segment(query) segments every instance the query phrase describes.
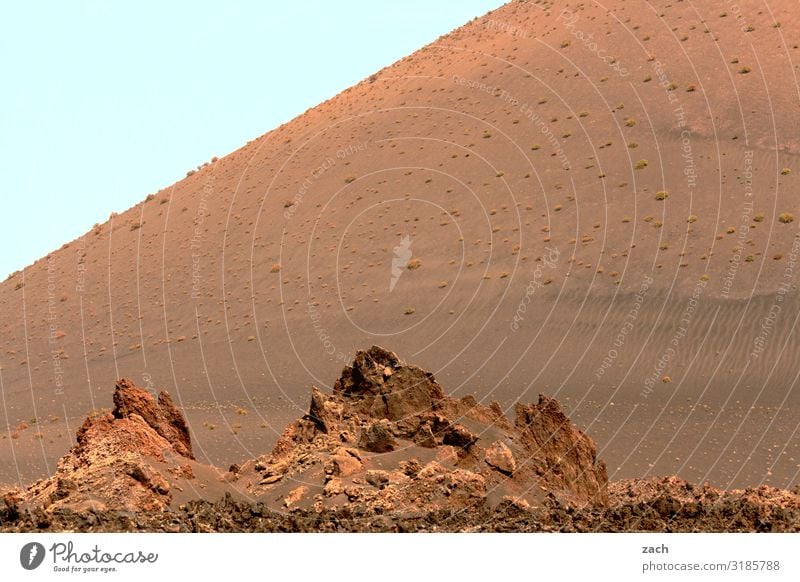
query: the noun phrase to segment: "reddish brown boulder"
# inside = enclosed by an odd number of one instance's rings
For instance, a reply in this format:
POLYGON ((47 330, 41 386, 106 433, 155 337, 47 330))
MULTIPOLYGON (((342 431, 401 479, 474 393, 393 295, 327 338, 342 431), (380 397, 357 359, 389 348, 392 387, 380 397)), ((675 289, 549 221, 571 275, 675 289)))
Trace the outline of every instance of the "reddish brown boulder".
POLYGON ((444 433, 442 441, 444 445, 449 445, 465 449, 467 449, 477 442, 479 437, 471 433, 467 428, 460 424, 453 424, 448 427, 444 433))
POLYGON ((516 461, 510 448, 504 442, 497 441, 485 450, 485 459, 486 463, 503 473, 507 475, 512 475, 516 468, 516 461))

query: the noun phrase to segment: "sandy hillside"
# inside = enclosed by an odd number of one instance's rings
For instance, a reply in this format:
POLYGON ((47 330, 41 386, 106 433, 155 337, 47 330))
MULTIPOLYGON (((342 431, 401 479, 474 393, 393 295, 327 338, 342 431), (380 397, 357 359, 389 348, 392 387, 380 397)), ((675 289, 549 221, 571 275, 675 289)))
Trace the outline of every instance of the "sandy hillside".
POLYGON ((788 488, 798 483, 800 396, 796 387, 800 202, 798 46, 800 15, 793 0, 771 0, 737 11, 727 2, 513 2, 456 30, 308 112, 164 189, 6 280, 0 287, 1 391, 0 483, 26 482, 51 474, 88 409, 107 407, 116 378, 129 377, 145 387, 168 390, 187 416, 198 462, 220 464, 256 457, 273 447, 283 427, 306 411, 310 384, 326 389, 361 345, 382 344, 430 370, 456 396, 472 395, 485 405, 496 399, 506 410, 543 392, 558 399, 573 422, 596 441, 611 479, 671 475, 724 488, 769 485, 788 488))

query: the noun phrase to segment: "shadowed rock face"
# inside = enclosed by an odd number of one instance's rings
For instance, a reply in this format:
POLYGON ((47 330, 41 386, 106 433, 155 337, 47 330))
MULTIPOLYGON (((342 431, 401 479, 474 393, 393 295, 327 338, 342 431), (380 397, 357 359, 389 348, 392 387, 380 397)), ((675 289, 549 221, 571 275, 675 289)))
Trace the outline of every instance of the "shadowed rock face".
POLYGON ((355 503, 385 511, 414 511, 423 507, 461 508, 488 502, 492 505, 507 497, 520 504, 538 504, 548 494, 576 505, 607 503, 607 478, 605 465, 597 459, 594 442, 571 424, 556 401, 541 395, 537 404, 518 405, 516 423, 510 423, 497 403, 485 407, 471 396, 459 399, 447 397, 431 373, 401 361, 396 354, 377 346, 358 352, 352 365, 344 368, 330 395, 312 387, 310 412, 287 428, 272 453, 243 468, 242 479, 249 479, 250 492, 270 499, 283 498, 286 506, 323 508, 355 503))
POLYGON ((432 374, 412 365, 403 365, 395 354, 377 346, 374 346, 367 350, 358 352, 352 365, 345 368, 334 386, 334 393, 342 396, 353 410, 377 419, 388 419, 392 421, 403 421, 430 410, 444 398, 443 390, 436 382, 432 374))

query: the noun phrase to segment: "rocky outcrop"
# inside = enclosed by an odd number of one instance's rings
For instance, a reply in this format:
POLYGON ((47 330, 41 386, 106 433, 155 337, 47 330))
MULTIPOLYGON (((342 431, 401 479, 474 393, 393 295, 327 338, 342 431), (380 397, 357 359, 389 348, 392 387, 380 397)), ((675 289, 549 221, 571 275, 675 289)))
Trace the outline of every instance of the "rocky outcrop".
POLYGON ((147 391, 136 387, 128 379, 118 381, 113 397, 115 407, 112 411, 88 417, 77 432, 77 444, 60 460, 55 475, 34 484, 21 496, 29 505, 41 507, 49 511, 64 506, 77 511, 107 509, 138 511, 161 511, 172 501, 172 483, 176 478, 187 479, 192 475, 190 462, 193 458, 188 428, 182 414, 174 405, 167 392, 161 392, 157 400, 147 391))
POLYGON ((376 346, 357 354, 352 365, 346 367, 329 395, 313 387, 308 414, 287 427, 271 454, 236 466, 226 473, 194 462, 189 430, 183 416, 165 391, 156 398, 124 378, 116 384, 113 411, 89 417, 77 431, 77 444, 60 460, 56 473, 19 494, 19 503, 51 513, 62 510, 159 512, 175 506, 175 491, 199 490, 194 471, 213 476, 217 491, 249 494, 274 510, 359 507, 368 512, 403 513, 439 509, 459 510, 500 504, 505 499, 521 506, 538 506, 550 497, 572 506, 602 505, 607 502, 605 466, 596 459, 594 443, 571 424, 554 400, 541 396, 538 403, 518 406, 513 425, 496 402, 487 407, 470 396, 458 399, 447 396, 431 373, 401 361, 396 354, 376 346))
POLYGON ((374 346, 367 350, 358 352, 352 365, 345 368, 333 387, 334 395, 339 396, 346 402, 351 411, 377 419, 386 419, 403 424, 413 423, 421 414, 431 411, 435 405, 444 399, 444 393, 432 374, 412 365, 403 365, 395 354, 377 346, 374 346))
POLYGON ((181 412, 174 404, 169 394, 165 391, 160 392, 157 402, 149 392, 136 387, 129 379, 122 379, 117 382, 113 398, 114 406, 113 415, 115 419, 129 418, 134 415, 138 415, 151 428, 170 443, 177 453, 187 458, 194 459, 189 430, 185 420, 181 412))
POLYGON ((572 491, 580 497, 596 498, 600 491, 605 491, 607 480, 605 465, 597 460, 596 447, 593 441, 575 429, 555 399, 540 395, 538 403, 534 405, 517 404, 515 425, 521 437, 522 443, 529 454, 538 474, 545 474, 552 488, 572 491))
POLYGON ((486 406, 469 396, 458 399, 446 396, 432 374, 403 362, 394 354, 375 346, 357 355, 353 364, 345 368, 330 395, 312 387, 309 413, 287 427, 272 453, 224 471, 194 462, 187 423, 166 392, 156 398, 124 379, 117 382, 113 411, 89 417, 77 432, 77 444, 62 458, 54 475, 25 489, 0 489, 0 531, 542 531, 751 531, 800 532, 800 492, 764 487, 733 491, 694 485, 676 477, 625 480, 607 484, 605 465, 597 459, 594 441, 573 426, 556 401, 543 395, 533 404, 517 404, 513 424, 496 402, 486 406))
POLYGON ((540 504, 548 494, 576 506, 607 503, 607 479, 605 465, 597 459, 594 442, 571 424, 555 400, 540 395, 538 403, 517 406, 515 423, 510 423, 497 403, 485 407, 470 396, 459 399, 446 396, 433 374, 401 361, 396 354, 376 346, 357 353, 352 364, 344 369, 329 395, 313 387, 309 412, 286 429, 272 453, 243 466, 237 478, 245 481, 251 493, 275 503, 291 498, 291 506, 321 508, 354 505, 385 511, 412 511, 422 507, 456 508, 499 503, 503 498, 530 505, 540 504), (300 482, 307 486, 301 499, 293 493, 300 482))

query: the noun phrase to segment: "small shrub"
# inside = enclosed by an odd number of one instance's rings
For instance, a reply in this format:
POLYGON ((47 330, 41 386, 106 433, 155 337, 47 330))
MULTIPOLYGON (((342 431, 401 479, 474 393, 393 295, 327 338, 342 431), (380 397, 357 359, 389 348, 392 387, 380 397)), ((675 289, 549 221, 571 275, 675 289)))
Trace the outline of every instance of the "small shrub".
POLYGON ((412 270, 414 270, 420 268, 422 263, 420 259, 416 258, 414 258, 409 261, 407 265, 407 269, 412 270))
POLYGON ((415 308, 411 307, 406 307, 404 311, 404 314, 407 315, 411 315, 415 313, 415 308))
POLYGON ((781 171, 781 175, 788 175, 791 173, 791 169, 789 168, 783 168, 781 171))
POLYGON ((753 221, 759 223, 764 221, 765 217, 763 213, 758 213, 753 217, 753 221))
POLYGON ((689 215, 687 218, 687 222, 691 224, 692 223, 696 222, 698 218, 696 215, 689 215))
POLYGON ((636 121, 634 118, 630 117, 628 119, 627 117, 625 124, 627 127, 631 127, 635 126, 637 122, 636 121))
POLYGON ((656 200, 661 201, 665 200, 667 199, 669 195, 667 191, 660 191, 656 193, 655 198, 656 200))
POLYGON ((787 212, 784 212, 779 215, 778 219, 780 223, 787 224, 793 222, 794 218, 792 214, 787 212))
POLYGON ((275 263, 271 266, 270 271, 272 273, 276 273, 280 272, 281 268, 281 267, 280 263, 275 263))
POLYGON ((648 166, 648 161, 644 159, 640 159, 642 160, 637 161, 634 167, 634 169, 638 170, 642 170, 648 166))

